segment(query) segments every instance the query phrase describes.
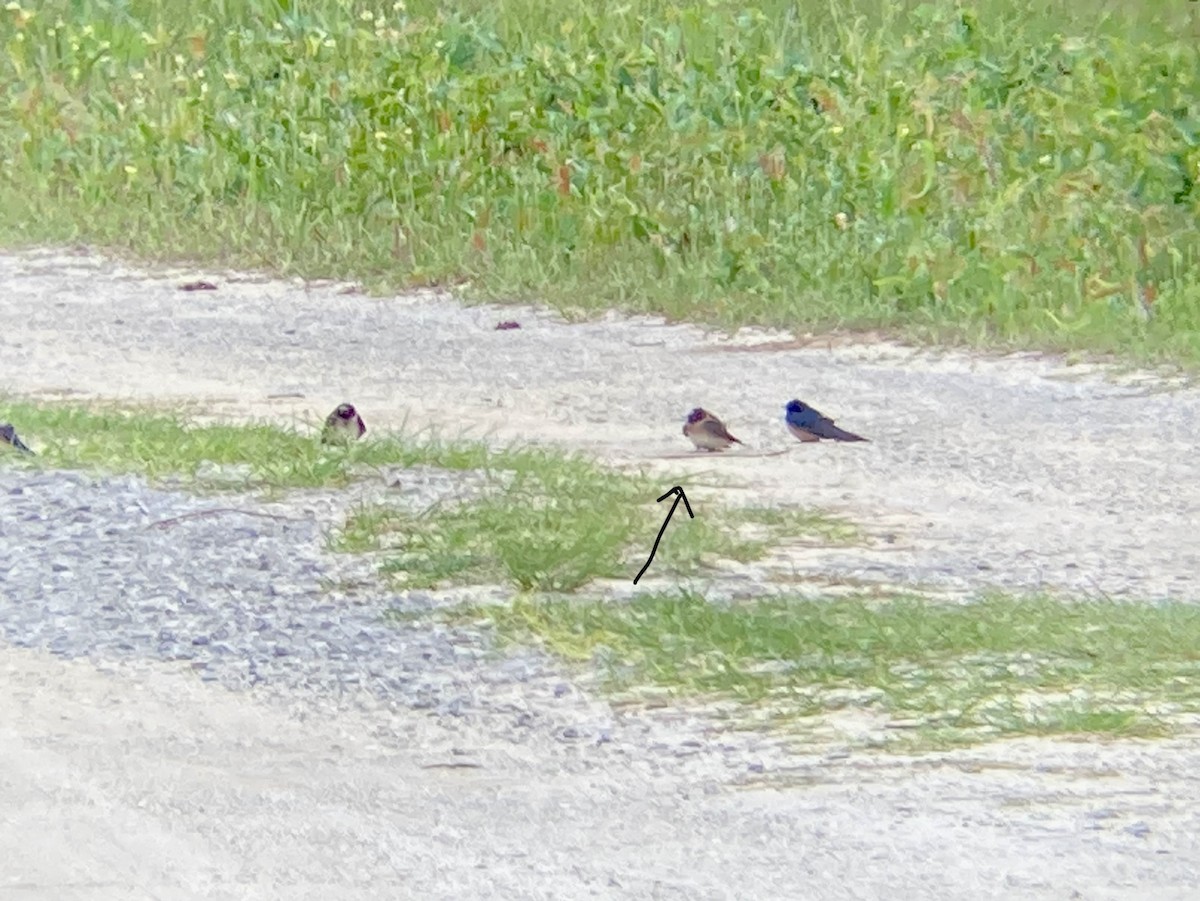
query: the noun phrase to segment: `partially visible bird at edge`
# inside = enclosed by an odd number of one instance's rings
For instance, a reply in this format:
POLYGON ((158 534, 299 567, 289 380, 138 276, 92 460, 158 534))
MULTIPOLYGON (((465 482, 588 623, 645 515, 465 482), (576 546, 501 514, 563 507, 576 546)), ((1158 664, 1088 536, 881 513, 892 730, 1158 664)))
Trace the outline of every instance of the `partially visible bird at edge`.
POLYGON ((326 444, 345 444, 358 439, 367 431, 362 418, 352 404, 344 403, 337 406, 331 414, 326 418, 322 432, 321 441, 326 444))
POLYGON ((27 454, 35 454, 18 436, 14 426, 8 423, 0 423, 0 442, 10 445, 17 450, 27 454))
POLYGON ((690 439, 697 449, 711 452, 724 451, 735 443, 739 444, 743 443, 729 432, 720 419, 702 408, 697 407, 690 412, 683 427, 683 434, 690 439))
POLYGON ((836 426, 833 420, 812 407, 797 399, 792 399, 786 406, 785 422, 792 435, 802 442, 813 442, 825 439, 848 442, 867 441, 867 439, 836 426))

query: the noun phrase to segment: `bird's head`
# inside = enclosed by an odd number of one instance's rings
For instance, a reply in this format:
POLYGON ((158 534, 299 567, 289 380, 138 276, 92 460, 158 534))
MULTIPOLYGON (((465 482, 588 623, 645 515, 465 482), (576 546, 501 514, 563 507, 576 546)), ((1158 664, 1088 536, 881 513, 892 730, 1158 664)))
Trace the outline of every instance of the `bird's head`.
POLYGON ((357 416, 357 412, 354 406, 348 403, 342 403, 335 410, 335 415, 339 418, 347 421, 352 420, 357 416))
POLYGON ((797 399, 793 399, 786 404, 786 413, 803 413, 807 408, 805 404, 797 399))
POLYGON ((687 423, 695 423, 700 421, 709 415, 703 408, 696 407, 690 412, 687 418, 687 423))

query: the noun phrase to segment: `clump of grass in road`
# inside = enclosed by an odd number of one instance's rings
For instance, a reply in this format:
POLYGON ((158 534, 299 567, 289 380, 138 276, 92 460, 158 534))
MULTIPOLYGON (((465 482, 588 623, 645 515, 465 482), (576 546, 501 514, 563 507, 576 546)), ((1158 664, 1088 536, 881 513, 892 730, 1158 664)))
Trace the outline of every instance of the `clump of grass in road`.
POLYGON ((483 468, 502 456, 477 443, 443 443, 434 439, 411 441, 403 438, 362 441, 345 448, 322 445, 314 436, 265 424, 194 424, 179 416, 144 410, 3 401, 4 417, 17 424, 18 431, 34 448, 39 456, 25 459, 28 465, 100 469, 111 472, 137 472, 156 480, 171 476, 197 477, 202 485, 207 467, 215 467, 216 485, 229 485, 230 477, 220 475, 221 469, 243 474, 236 482, 275 488, 298 488, 343 485, 352 480, 354 468, 426 464, 451 469, 483 468))
MULTIPOLYGON (((669 505, 654 503, 661 484, 646 477, 613 472, 581 458, 530 450, 506 461, 491 492, 473 502, 414 514, 389 507, 366 507, 350 516, 338 545, 345 550, 389 552, 383 569, 411 586, 506 581, 528 591, 573 591, 598 578, 632 578, 648 555, 669 505)), ((810 511, 738 510, 713 509, 693 503, 695 520, 678 511, 663 537, 653 564, 655 573, 691 574, 718 559, 755 560, 777 543, 805 538, 827 542, 848 540, 855 534, 847 524, 810 511), (742 533, 746 526, 756 527, 752 537, 742 533)))
POLYGON ((0 12, 0 241, 90 240, 153 255, 191 255, 309 275, 355 276, 379 287, 467 279, 477 295, 539 297, 569 308, 621 307, 730 324, 893 327, 914 335, 1200 359, 1200 193, 1200 5, 986 0, 968 4, 834 0, 764 0, 748 6, 723 0, 638 0, 615 7, 572 0, 411 1, 367 8, 332 0, 283 5, 272 0, 18 1, 0 12))
MULTIPOLYGON (((651 568, 651 572, 695 573, 703 566, 721 560, 748 563, 762 559, 772 549, 797 543, 831 545, 852 543, 860 538, 858 529, 845 519, 819 511, 793 507, 710 507, 705 504, 698 505, 693 497, 692 502, 697 519, 687 519, 682 509, 678 510, 665 533, 651 568)), ((652 527, 637 547, 638 564, 643 563, 656 533, 652 527)), ((665 501, 657 511, 650 511, 654 526, 660 525, 669 503, 665 501)))
POLYGON ((997 596, 966 605, 949 605, 916 598, 895 598, 882 603, 860 599, 821 601, 778 599, 731 606, 715 605, 693 594, 640 597, 627 604, 562 600, 527 600, 467 614, 492 618, 502 638, 512 642, 537 641, 568 660, 599 663, 611 690, 634 698, 649 687, 684 698, 724 698, 742 702, 744 714, 735 721, 783 723, 848 707, 860 707, 914 727, 894 735, 917 735, 922 742, 946 744, 1020 734, 1154 735, 1169 731, 1171 715, 1200 712, 1200 610, 1193 605, 1096 602, 1068 603, 1046 598, 1021 599, 997 596))
POLYGON ((861 538, 858 528, 854 524, 843 518, 801 508, 751 506, 736 509, 724 514, 730 523, 738 528, 740 533, 752 541, 756 540, 764 548, 788 541, 818 542, 828 544, 850 543, 861 538))
POLYGON ((522 587, 569 591, 598 576, 618 572, 630 543, 646 517, 647 498, 653 504, 652 488, 643 480, 606 471, 582 459, 541 451, 532 451, 517 458, 509 458, 491 490, 478 500, 415 514, 388 507, 368 507, 350 516, 339 546, 347 550, 392 549, 383 569, 412 585, 432 585, 447 582, 511 581, 522 587))

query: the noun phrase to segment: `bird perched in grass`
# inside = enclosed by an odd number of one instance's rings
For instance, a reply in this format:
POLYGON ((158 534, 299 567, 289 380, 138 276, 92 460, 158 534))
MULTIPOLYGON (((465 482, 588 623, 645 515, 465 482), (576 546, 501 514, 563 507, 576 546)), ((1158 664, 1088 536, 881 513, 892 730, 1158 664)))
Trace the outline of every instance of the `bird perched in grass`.
POLYGON ((7 444, 24 453, 33 455, 35 453, 19 438, 13 425, 6 423, 0 423, 0 443, 7 444))
POLYGON ((823 439, 852 442, 869 440, 837 427, 833 420, 797 399, 792 399, 786 406, 785 422, 790 432, 801 442, 814 442, 823 439))
POLYGON ((735 443, 742 444, 740 440, 730 434, 723 423, 715 416, 702 408, 695 408, 689 414, 683 428, 683 434, 690 439, 697 449, 712 452, 725 450, 735 443))
POLYGON ((354 406, 348 403, 343 403, 336 407, 332 413, 326 418, 322 432, 321 441, 326 444, 346 444, 359 438, 366 432, 366 427, 361 417, 354 406))

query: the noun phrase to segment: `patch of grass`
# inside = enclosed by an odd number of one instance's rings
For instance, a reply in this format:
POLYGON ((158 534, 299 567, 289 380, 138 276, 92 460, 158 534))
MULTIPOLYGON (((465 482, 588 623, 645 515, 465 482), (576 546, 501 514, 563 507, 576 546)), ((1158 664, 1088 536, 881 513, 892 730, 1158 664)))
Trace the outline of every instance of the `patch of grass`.
POLYGON ((114 472, 137 472, 155 480, 171 476, 194 477, 199 484, 209 487, 262 486, 276 488, 298 488, 348 484, 356 468, 426 464, 452 469, 483 468, 503 458, 503 452, 492 453, 482 444, 441 442, 433 438, 411 441, 404 438, 365 440, 345 448, 322 445, 316 437, 266 424, 192 424, 182 417, 155 411, 59 404, 45 405, 13 400, 3 400, 4 417, 17 424, 19 434, 36 450, 38 457, 11 457, 33 465, 68 468, 91 468, 114 472))
POLYGON ((1200 608, 1186 604, 1080 603, 996 596, 965 605, 949 605, 906 596, 881 602, 859 599, 820 601, 777 599, 730 606, 714 605, 693 594, 640 597, 627 604, 557 600, 524 600, 463 615, 492 618, 505 641, 537 641, 568 660, 600 664, 610 690, 635 698, 649 688, 691 698, 727 699, 741 703, 735 722, 796 725, 796 718, 853 709, 878 716, 881 735, 888 722, 910 728, 889 732, 894 741, 913 734, 926 744, 953 744, 1015 734, 1062 734, 1153 735, 1168 731, 1172 715, 1200 712, 1200 608))
POLYGON ((0 241, 88 240, 148 255, 190 255, 311 276, 353 276, 379 288, 466 280, 473 296, 543 298, 568 310, 619 307, 731 325, 887 327, 920 338, 1110 351, 1187 361, 1200 360, 1200 191, 1200 5, 1184 2, 983 0, 968 4, 863 0, 762 0, 749 6, 724 0, 637 0, 617 6, 570 0, 360 4, 266 0, 18 0, 0 11, 0 241))
POLYGON ((846 519, 796 507, 745 507, 730 512, 729 517, 749 534, 764 537, 764 544, 774 545, 784 541, 820 542, 824 544, 853 542, 861 537, 858 528, 846 519))
POLYGON ((396 550, 383 569, 416 586, 448 582, 511 581, 524 588, 569 591, 596 577, 619 573, 629 546, 645 522, 647 497, 653 503, 652 488, 642 480, 606 471, 582 459, 543 452, 529 452, 499 475, 491 490, 474 502, 433 509, 421 514, 407 514, 385 508, 369 508, 356 513, 347 524, 347 547, 391 547, 396 550))
MULTIPOLYGON (((793 543, 844 544, 856 540, 860 535, 855 526, 844 519, 821 512, 795 507, 725 507, 709 508, 692 500, 696 519, 688 519, 682 510, 677 511, 663 538, 651 568, 652 572, 692 572, 702 565, 719 560, 751 562, 761 559, 773 548, 793 543)), ((666 511, 660 508, 655 515, 660 523, 666 511)), ((648 540, 642 553, 643 560, 650 547, 648 540)))
MULTIPOLYGON (((533 451, 507 461, 492 490, 476 501, 414 514, 387 507, 367 507, 350 516, 338 546, 350 551, 385 550, 391 554, 383 569, 413 586, 431 586, 448 582, 510 581, 525 590, 572 591, 597 578, 633 577, 648 554, 669 505, 654 503, 661 486, 645 477, 614 473, 579 457, 533 451)), ((653 564, 654 573, 692 573, 716 559, 750 560, 760 558, 773 543, 805 535, 822 540, 843 540, 851 533, 846 525, 811 512, 695 508, 695 520, 678 511, 663 538, 653 564), (744 537, 739 526, 759 524, 754 538, 744 537)))

